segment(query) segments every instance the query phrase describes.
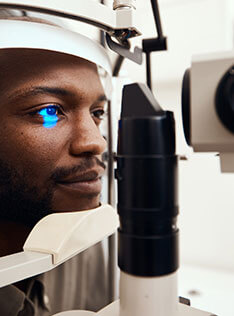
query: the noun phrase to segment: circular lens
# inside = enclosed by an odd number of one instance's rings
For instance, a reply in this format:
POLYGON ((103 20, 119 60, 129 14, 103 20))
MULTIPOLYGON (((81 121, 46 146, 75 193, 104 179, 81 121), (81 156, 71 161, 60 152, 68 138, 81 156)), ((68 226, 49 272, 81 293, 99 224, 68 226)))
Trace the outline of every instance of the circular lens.
POLYGON ((219 118, 224 126, 230 131, 234 134, 234 64, 225 74, 222 78, 218 85, 216 93, 216 105, 215 103, 217 113, 219 118))
POLYGON ((189 146, 191 146, 190 129, 190 85, 190 69, 187 69, 185 73, 183 78, 182 89, 182 117, 184 133, 186 141, 189 146))

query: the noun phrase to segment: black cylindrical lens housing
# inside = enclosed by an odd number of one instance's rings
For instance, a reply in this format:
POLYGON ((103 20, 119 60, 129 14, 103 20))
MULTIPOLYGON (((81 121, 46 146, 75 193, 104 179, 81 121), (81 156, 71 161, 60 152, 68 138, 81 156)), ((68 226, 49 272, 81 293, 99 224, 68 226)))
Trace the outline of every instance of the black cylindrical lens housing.
POLYGON ((130 274, 140 276, 157 276, 169 274, 177 270, 178 266, 178 230, 176 226, 176 218, 178 214, 178 197, 177 190, 178 168, 177 157, 175 154, 175 125, 172 111, 165 112, 161 110, 146 116, 132 115, 122 116, 119 125, 119 135, 118 144, 116 177, 118 181, 118 212, 120 219, 120 226, 118 234, 118 262, 121 270, 130 274))

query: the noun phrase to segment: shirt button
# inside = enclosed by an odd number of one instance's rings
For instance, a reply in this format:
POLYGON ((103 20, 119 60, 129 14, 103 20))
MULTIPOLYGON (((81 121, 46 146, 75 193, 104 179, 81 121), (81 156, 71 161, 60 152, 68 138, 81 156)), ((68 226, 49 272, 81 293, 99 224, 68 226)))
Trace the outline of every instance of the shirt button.
POLYGON ((50 307, 50 303, 48 295, 45 294, 43 297, 45 306, 48 308, 50 307))

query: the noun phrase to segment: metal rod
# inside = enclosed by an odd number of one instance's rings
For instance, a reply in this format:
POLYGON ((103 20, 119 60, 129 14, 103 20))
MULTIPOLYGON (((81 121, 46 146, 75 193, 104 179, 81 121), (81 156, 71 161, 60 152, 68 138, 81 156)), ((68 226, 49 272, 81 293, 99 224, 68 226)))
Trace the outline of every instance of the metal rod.
POLYGON ((112 132, 113 134, 112 126, 112 122, 111 105, 111 101, 108 101, 108 203, 113 206, 114 202, 113 191, 114 182, 113 165, 114 161, 113 154, 113 143, 112 132))
MULTIPOLYGON (((108 238, 108 254, 107 273, 108 277, 107 281, 108 293, 108 303, 113 302, 116 298, 116 235, 114 234, 108 238)), ((114 196, 113 198, 114 190, 114 186, 113 163, 113 152, 112 154, 113 149, 112 128, 111 102, 109 100, 108 105, 108 203, 114 207, 114 196)), ((100 42, 103 47, 105 47, 105 34, 102 29, 100 32, 100 42)), ((100 3, 105 5, 105 0, 101 0, 100 3)), ((120 64, 118 71, 118 73, 121 66, 120 64)))
POLYGON ((157 0, 151 0, 151 4, 153 12, 155 22, 156 26, 156 28, 158 35, 159 38, 163 38, 163 34, 162 29, 160 16, 158 2, 157 0))
POLYGON ((107 32, 115 32, 115 30, 112 26, 104 24, 101 22, 94 20, 90 17, 89 16, 85 17, 82 16, 69 13, 60 11, 57 11, 53 9, 45 7, 35 7, 32 5, 17 4, 7 3, 1 3, 0 1, 0 8, 16 9, 24 11, 28 11, 37 12, 50 15, 71 19, 86 23, 97 27, 107 32))
POLYGON ((124 60, 124 57, 120 55, 119 55, 116 60, 113 71, 113 76, 116 77, 118 76, 122 65, 124 60))
MULTIPOLYGON (((115 206, 114 193, 114 178, 113 167, 114 163, 113 152, 113 141, 112 134, 113 136, 112 124, 111 101, 109 101, 108 104, 108 203, 114 207, 115 206)), ((108 286, 109 302, 113 302, 116 298, 116 255, 117 257, 116 250, 116 234, 114 234, 108 238, 108 256, 109 254, 108 263, 108 286)))
POLYGON ((151 58, 150 53, 146 53, 146 71, 147 83, 148 87, 152 90, 152 86, 151 71, 151 58))
POLYGON ((117 299, 116 294, 116 256, 117 258, 116 251, 116 234, 112 234, 108 239, 108 249, 109 253, 108 272, 108 302, 111 303, 117 299))
MULTIPOLYGON (((100 30, 100 42, 103 47, 105 47, 105 34, 103 30, 100 30)), ((105 0, 101 0, 100 3, 104 5, 105 5, 105 0)))

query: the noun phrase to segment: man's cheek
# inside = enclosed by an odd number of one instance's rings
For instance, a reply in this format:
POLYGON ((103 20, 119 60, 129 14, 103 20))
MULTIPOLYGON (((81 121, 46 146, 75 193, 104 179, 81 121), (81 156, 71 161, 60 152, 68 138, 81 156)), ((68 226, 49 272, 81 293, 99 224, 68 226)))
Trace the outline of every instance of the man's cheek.
POLYGON ((27 182, 33 185, 42 187, 48 185, 51 176, 53 172, 54 166, 54 161, 55 157, 51 156, 51 153, 48 151, 39 150, 38 147, 29 146, 27 147, 22 147, 18 148, 18 147, 11 151, 11 157, 8 155, 5 156, 10 165, 12 165, 21 175, 27 179, 27 182))
POLYGON ((17 130, 8 124, 8 133, 6 135, 4 126, 0 127, 0 155, 4 161, 6 161, 20 171, 20 173, 31 177, 31 181, 35 180, 39 182, 43 181, 47 181, 50 177, 61 158, 64 152, 64 147, 62 144, 63 138, 58 131, 53 130, 47 131, 46 128, 38 126, 28 128, 19 124, 17 130))

